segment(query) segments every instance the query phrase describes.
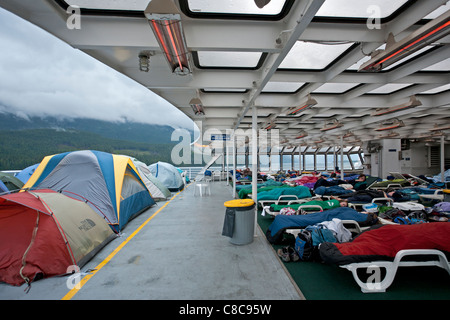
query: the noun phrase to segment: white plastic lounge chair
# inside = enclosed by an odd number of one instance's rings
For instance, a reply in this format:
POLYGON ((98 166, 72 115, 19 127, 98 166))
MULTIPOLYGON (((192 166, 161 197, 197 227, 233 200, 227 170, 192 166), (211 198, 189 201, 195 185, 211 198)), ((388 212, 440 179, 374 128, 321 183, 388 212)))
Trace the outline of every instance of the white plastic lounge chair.
POLYGON ((444 253, 438 250, 432 249, 410 249, 406 250, 400 250, 396 255, 393 261, 379 261, 355 263, 339 266, 345 268, 352 272, 354 278, 363 293, 370 293, 385 292, 387 288, 391 285, 395 277, 398 267, 436 266, 445 269, 450 274, 450 265, 444 253), (407 256, 423 256, 425 255, 437 256, 437 259, 426 261, 402 261, 403 258, 407 256), (366 282, 361 281, 357 272, 359 268, 366 268, 368 274, 372 274, 368 278, 366 282), (380 268, 386 268, 386 275, 383 280, 379 279, 380 273, 380 268))

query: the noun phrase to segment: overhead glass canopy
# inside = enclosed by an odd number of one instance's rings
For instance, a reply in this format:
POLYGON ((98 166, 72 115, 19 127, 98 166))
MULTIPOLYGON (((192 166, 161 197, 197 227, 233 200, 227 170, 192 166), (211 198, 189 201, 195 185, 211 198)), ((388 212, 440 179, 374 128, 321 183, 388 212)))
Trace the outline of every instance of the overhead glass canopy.
POLYGON ((411 85, 412 84, 400 84, 390 83, 392 84, 387 84, 380 87, 371 91, 367 92, 369 94, 389 94, 396 91, 404 88, 411 85))
POLYGON ((269 2, 266 6, 262 8, 258 8, 253 0, 223 0, 219 1, 201 0, 187 0, 189 10, 193 12, 210 13, 244 14, 256 14, 275 15, 279 14, 282 10, 285 4, 286 0, 273 0, 269 2))
POLYGON ((382 19, 388 17, 409 1, 407 0, 360 0, 356 1, 340 0, 326 0, 317 13, 315 17, 330 17, 363 18, 375 17, 382 19))
POLYGON ((358 83, 327 83, 312 92, 317 93, 343 93, 353 88, 358 85, 360 84, 358 83))
POLYGON ((447 3, 441 6, 437 9, 432 12, 428 15, 423 18, 425 19, 434 19, 439 16, 448 11, 449 9, 450 11, 450 1, 447 2, 447 3))
POLYGON ((343 53, 353 45, 353 43, 348 43, 326 44, 301 41, 297 41, 279 67, 281 69, 313 69, 320 70, 325 68, 343 53))
POLYGON ((447 59, 442 61, 428 67, 423 69, 422 71, 450 71, 450 58, 447 59))
POLYGON ((114 0, 116 1, 106 0, 66 0, 66 3, 70 5, 75 5, 81 7, 79 8, 96 9, 120 10, 144 11, 149 4, 150 0, 139 0, 125 1, 127 0, 120 1, 114 0))
POLYGON ((443 92, 449 90, 450 90, 450 84, 446 84, 448 85, 444 85, 433 89, 431 89, 420 93, 423 94, 433 94, 443 92))
POLYGON ((274 82, 268 82, 262 91, 263 92, 278 92, 291 93, 295 92, 300 89, 300 87, 304 85, 304 82, 278 82, 272 81, 274 82))
POLYGON ((257 67, 258 63, 261 58, 262 54, 261 52, 233 52, 211 51, 199 51, 197 52, 199 64, 202 67, 218 67, 233 68, 231 67, 240 68, 253 68, 257 67))

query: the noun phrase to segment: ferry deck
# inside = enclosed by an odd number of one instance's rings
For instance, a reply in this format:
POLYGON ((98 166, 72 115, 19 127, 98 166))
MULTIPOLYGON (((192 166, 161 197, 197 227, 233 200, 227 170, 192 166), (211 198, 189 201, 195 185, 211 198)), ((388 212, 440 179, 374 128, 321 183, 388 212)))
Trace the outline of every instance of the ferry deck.
MULTIPOLYGON (((443 182, 449 161, 450 99, 450 10, 447 0, 341 1, 326 0, 244 1, 202 1, 188 0, 152 1, 0 0, 1 7, 36 25, 65 42, 129 77, 168 101, 196 122, 201 137, 191 147, 197 156, 223 154, 232 159, 245 155, 245 165, 256 173, 264 161, 273 170, 272 151, 276 149, 276 157, 290 157, 294 170, 332 171, 337 167, 349 172, 360 172, 385 179, 392 173, 407 173, 413 175, 440 175, 443 182), (309 159, 313 159, 313 168, 306 168, 309 159)), ((0 284, 0 299, 41 299, 270 299, 291 300, 319 298, 306 292, 279 258, 258 226, 252 244, 241 246, 232 245, 221 233, 225 209, 223 202, 235 198, 233 187, 223 181, 211 182, 211 196, 197 197, 191 185, 165 203, 159 203, 130 222, 120 238, 114 240, 87 264, 80 290, 69 290, 66 277, 58 277, 34 282, 27 294, 23 289, 0 284)), ((347 270, 338 270, 339 277, 347 277, 356 294, 332 294, 334 273, 328 273, 329 284, 313 290, 330 299, 372 299, 405 298, 404 293, 362 294, 347 270)), ((421 290, 425 278, 414 284, 399 281, 403 290, 423 299, 448 297, 448 285, 438 272, 437 278, 429 281, 436 290, 421 290)), ((256 201, 257 180, 252 182, 253 197, 256 201)), ((230 160, 228 169, 236 169, 236 161, 230 160)), ((313 277, 304 272, 304 282, 313 277)))

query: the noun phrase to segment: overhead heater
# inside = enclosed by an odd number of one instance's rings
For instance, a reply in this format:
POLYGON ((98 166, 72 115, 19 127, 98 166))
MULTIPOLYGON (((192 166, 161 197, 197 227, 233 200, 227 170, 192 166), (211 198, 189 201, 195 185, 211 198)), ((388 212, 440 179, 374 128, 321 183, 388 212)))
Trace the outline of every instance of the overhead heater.
POLYGON ((312 107, 317 104, 317 101, 309 96, 308 94, 307 100, 299 106, 289 108, 286 113, 286 115, 290 116, 294 116, 297 115, 303 111, 308 109, 312 107))
POLYGON ((404 127, 404 123, 400 120, 396 119, 391 119, 393 120, 388 120, 382 123, 381 125, 382 126, 373 130, 377 131, 383 131, 390 130, 401 127, 404 127))
POLYGON ((165 57, 170 67, 172 72, 178 75, 186 75, 190 73, 189 55, 181 22, 181 15, 177 7, 173 1, 161 0, 152 0, 144 11, 145 16, 148 20, 152 30, 165 57))
POLYGON ((201 101, 199 98, 193 98, 192 100, 191 98, 189 105, 190 103, 191 108, 192 108, 195 115, 205 115, 205 114, 202 102, 201 101))
POLYGON ((450 11, 447 12, 429 22, 410 34, 399 42, 395 42, 393 35, 390 33, 385 50, 379 50, 374 52, 371 59, 360 66, 359 71, 377 72, 410 55, 428 45, 449 34, 450 32, 450 11))
POLYGON ((319 130, 322 131, 327 131, 338 128, 343 126, 344 125, 337 120, 338 119, 333 119, 332 121, 325 123, 324 127, 319 130))
POLYGON ((393 107, 385 108, 381 108, 375 109, 377 110, 370 115, 374 116, 379 116, 399 111, 411 108, 422 105, 421 101, 419 100, 414 96, 412 96, 408 102, 403 104, 398 105, 393 107))

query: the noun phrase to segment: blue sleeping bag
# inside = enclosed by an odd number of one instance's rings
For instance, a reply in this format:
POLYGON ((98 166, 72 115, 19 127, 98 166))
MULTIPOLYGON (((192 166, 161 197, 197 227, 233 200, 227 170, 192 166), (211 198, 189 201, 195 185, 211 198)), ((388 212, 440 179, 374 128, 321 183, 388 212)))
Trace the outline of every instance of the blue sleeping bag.
POLYGON ((354 220, 361 226, 370 226, 377 222, 377 215, 361 213, 349 207, 342 207, 305 215, 279 215, 275 216, 274 220, 267 230, 266 235, 267 238, 270 243, 278 243, 282 238, 284 231, 287 229, 303 228, 312 225, 326 221, 330 221, 334 218, 342 220, 354 220))

